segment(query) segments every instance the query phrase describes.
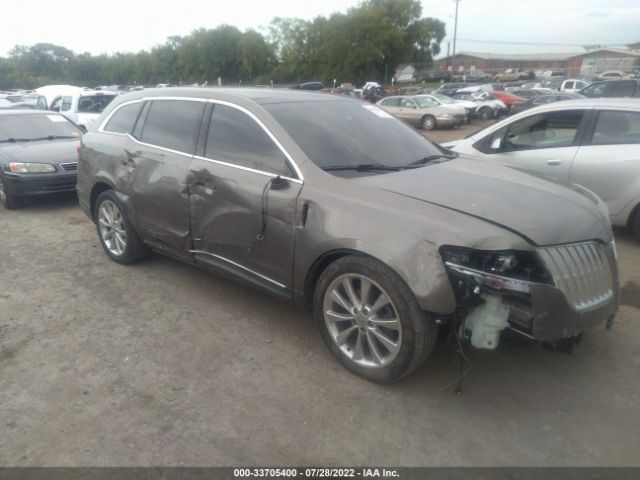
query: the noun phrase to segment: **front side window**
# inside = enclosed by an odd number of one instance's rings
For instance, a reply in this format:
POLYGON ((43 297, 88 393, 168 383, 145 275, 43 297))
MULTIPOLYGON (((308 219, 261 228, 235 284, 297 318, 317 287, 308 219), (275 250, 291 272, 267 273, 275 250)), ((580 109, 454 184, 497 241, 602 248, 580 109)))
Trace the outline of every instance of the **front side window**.
POLYGON ((60 111, 60 109, 62 101, 62 97, 58 97, 53 100, 51 105, 50 110, 58 112, 60 111))
POLYGON ((214 108, 207 138, 205 156, 210 159, 222 161, 237 165, 283 176, 292 177, 292 172, 282 151, 259 125, 253 119, 243 112, 235 108, 218 104, 214 108))
POLYGON ((434 100, 428 97, 419 97, 417 100, 418 104, 423 108, 430 107, 438 106, 439 104, 434 100))
POLYGON ((195 139, 201 121, 204 102, 177 100, 154 100, 149 109, 142 130, 140 140, 146 143, 190 154, 195 153, 195 139))
POLYGON ((598 115, 597 122, 593 133, 592 144, 619 144, 640 143, 640 113, 633 112, 611 111, 601 111, 598 115))
POLYGON ((126 105, 121 107, 114 113, 104 129, 106 131, 118 133, 127 133, 131 134, 138 116, 142 103, 140 102, 126 105))
POLYGON ((543 114, 533 115, 515 122, 506 133, 503 150, 515 150, 566 147, 572 145, 578 131, 579 125, 583 115, 583 111, 560 111, 543 114))
POLYGON ((415 102, 412 100, 408 98, 402 98, 400 102, 400 107, 403 108, 415 108, 416 106, 415 102))
POLYGON ((599 83, 597 84, 593 84, 589 86, 585 87, 585 88, 581 93, 586 96, 592 98, 596 97, 600 97, 604 95, 606 88, 606 83, 599 83))

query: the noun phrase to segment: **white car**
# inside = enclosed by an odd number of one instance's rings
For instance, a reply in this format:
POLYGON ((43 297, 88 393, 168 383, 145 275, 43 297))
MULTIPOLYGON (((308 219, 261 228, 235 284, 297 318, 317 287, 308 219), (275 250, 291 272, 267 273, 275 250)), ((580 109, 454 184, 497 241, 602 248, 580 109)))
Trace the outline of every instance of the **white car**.
POLYGON ((452 111, 452 113, 457 114, 464 113, 467 117, 467 122, 471 115, 475 115, 475 111, 476 105, 472 102, 466 102, 462 103, 454 101, 453 99, 445 95, 434 93, 430 94, 420 94, 415 96, 424 99, 428 99, 436 105, 452 111))
MULTIPOLYGON (((593 192, 601 198, 608 209, 612 224, 631 228, 640 240, 640 99, 583 99, 549 104, 534 108, 508 118, 459 141, 444 143, 444 147, 462 153, 501 163, 560 183, 573 184, 593 192)), ((594 195, 594 202, 601 201, 594 195)))
MULTIPOLYGON (((112 91, 102 91, 86 90, 82 88, 65 86, 65 88, 60 88, 49 103, 49 110, 59 112, 63 114, 72 121, 85 130, 89 129, 94 125, 95 121, 106 107, 118 94, 112 91)), ((48 90, 49 99, 52 96, 48 90)))
POLYGON ((560 92, 565 93, 577 93, 584 87, 588 86, 588 82, 578 79, 568 79, 563 81, 559 89, 560 92))
POLYGON ((473 102, 475 105, 475 116, 484 120, 497 117, 504 113, 508 112, 507 106, 500 100, 492 96, 487 92, 477 92, 473 93, 467 92, 458 92, 452 96, 452 99, 457 102, 473 102))

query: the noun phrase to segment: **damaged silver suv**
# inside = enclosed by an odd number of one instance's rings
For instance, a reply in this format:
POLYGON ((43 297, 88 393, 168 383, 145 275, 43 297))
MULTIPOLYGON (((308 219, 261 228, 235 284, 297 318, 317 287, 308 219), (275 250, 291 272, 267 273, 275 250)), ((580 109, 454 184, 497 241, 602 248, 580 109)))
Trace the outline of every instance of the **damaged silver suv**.
POLYGON ((423 363, 433 349, 439 325, 449 325, 460 338, 478 348, 495 349, 505 328, 540 341, 555 342, 576 337, 593 324, 611 324, 618 306, 618 280, 615 247, 605 205, 587 190, 565 188, 508 168, 456 155, 433 144, 379 108, 352 99, 317 93, 264 89, 173 89, 135 92, 115 99, 99 119, 96 130, 83 135, 78 172, 78 191, 81 207, 94 222, 105 253, 119 264, 133 263, 153 250, 226 274, 311 309, 324 340, 335 357, 353 373, 374 381, 387 382, 401 378, 423 363))

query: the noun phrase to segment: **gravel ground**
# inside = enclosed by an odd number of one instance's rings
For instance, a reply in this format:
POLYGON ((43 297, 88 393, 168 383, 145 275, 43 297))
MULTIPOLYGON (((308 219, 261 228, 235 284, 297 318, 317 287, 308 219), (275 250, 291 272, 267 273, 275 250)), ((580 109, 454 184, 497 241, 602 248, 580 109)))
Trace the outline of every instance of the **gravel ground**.
MULTIPOLYGON (((428 363, 404 381, 387 387, 369 383, 348 373, 328 354, 306 311, 160 255, 127 268, 111 262, 101 250, 94 227, 77 206, 75 195, 33 200, 16 212, 0 209, 0 413, 0 465, 118 466, 137 465, 431 465, 638 466, 640 446, 640 246, 625 229, 616 231, 624 299, 613 331, 599 328, 588 333, 573 356, 532 347, 504 344, 495 352, 468 350, 474 366, 467 378, 461 397, 442 387, 455 379, 458 362, 442 340, 428 363)), ((476 123, 461 129, 430 132, 428 136, 442 142, 444 135, 460 135, 476 123)))

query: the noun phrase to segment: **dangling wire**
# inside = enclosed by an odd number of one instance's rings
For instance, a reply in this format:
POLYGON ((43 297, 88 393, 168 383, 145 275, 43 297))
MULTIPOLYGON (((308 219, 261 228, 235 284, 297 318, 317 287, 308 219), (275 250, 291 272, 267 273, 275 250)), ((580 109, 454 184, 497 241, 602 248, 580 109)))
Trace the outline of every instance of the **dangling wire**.
POLYGON ((258 243, 263 241, 266 233, 267 222, 268 204, 268 195, 272 184, 275 180, 281 178, 278 176, 274 177, 271 177, 265 184, 263 188, 262 195, 261 225, 261 228, 255 239, 250 247, 249 246, 248 252, 252 252, 258 243))
POLYGON ((456 344, 454 345, 454 349, 459 356, 460 360, 460 372, 458 378, 457 378, 440 388, 436 393, 437 395, 451 386, 457 383, 458 384, 454 392, 458 395, 462 393, 462 381, 465 376, 472 370, 473 364, 468 358, 464 352, 463 348, 462 343, 457 332, 454 329, 451 331, 450 338, 452 334, 456 341, 456 344), (468 369, 464 370, 464 361, 466 361, 468 365, 468 369))

